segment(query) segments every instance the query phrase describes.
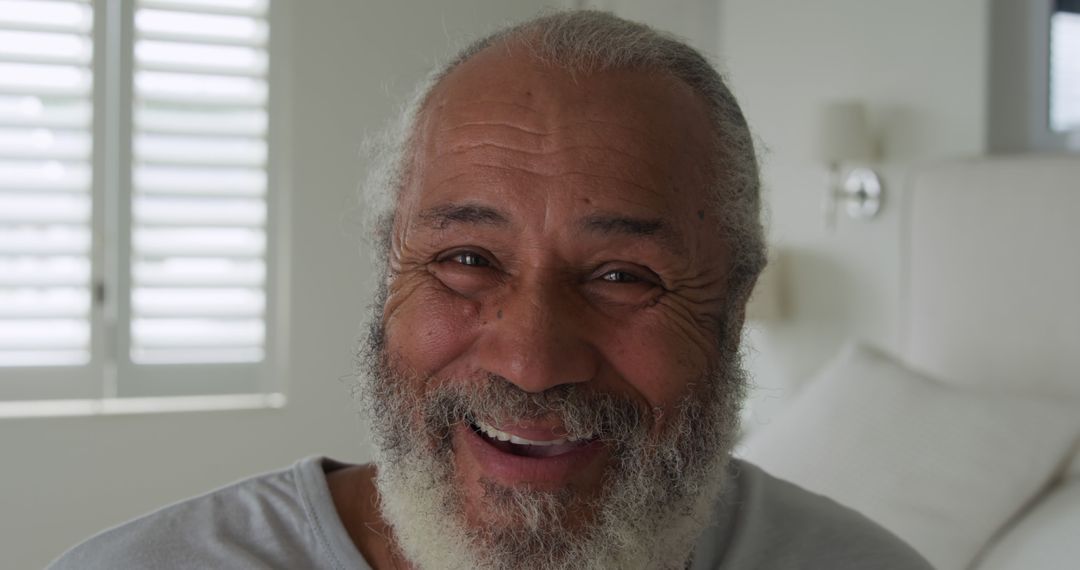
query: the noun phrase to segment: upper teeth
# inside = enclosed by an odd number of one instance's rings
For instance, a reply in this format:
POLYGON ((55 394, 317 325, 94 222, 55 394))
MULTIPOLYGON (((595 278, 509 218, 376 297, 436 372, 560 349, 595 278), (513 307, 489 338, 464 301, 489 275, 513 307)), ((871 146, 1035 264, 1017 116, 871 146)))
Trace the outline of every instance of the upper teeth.
POLYGON ((539 441, 526 439, 497 429, 490 425, 478 420, 474 420, 475 425, 485 434, 490 437, 502 441, 508 441, 512 443, 521 445, 550 446, 558 445, 590 438, 592 436, 582 437, 569 436, 565 438, 550 440, 539 441))

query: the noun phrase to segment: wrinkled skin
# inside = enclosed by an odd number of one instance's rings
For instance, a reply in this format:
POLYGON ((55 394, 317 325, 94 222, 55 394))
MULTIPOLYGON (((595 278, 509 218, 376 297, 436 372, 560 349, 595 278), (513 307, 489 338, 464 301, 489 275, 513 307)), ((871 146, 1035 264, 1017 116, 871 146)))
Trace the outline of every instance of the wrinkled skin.
MULTIPOLYGON (((395 216, 390 255, 391 280, 383 320, 388 352, 408 376, 435 382, 469 382, 493 373, 534 394, 568 382, 628 397, 659 418, 651 427, 658 436, 682 399, 704 388, 698 385, 716 356, 731 251, 721 237, 707 197, 711 145, 705 104, 686 85, 666 75, 616 71, 577 78, 496 46, 476 55, 445 78, 432 93, 419 119, 411 167, 395 216)), ((611 453, 599 452, 589 465, 561 481, 497 478, 461 443, 461 430, 453 433, 455 478, 465 497, 466 518, 476 525, 497 523, 485 510, 483 480, 554 490, 567 487, 585 499, 599 494, 611 453)), ((559 431, 558 419, 520 421, 519 426, 559 431)), ((429 384, 419 381, 409 388, 421 399, 429 384)), ((570 515, 586 520, 590 513, 579 510, 570 515)))

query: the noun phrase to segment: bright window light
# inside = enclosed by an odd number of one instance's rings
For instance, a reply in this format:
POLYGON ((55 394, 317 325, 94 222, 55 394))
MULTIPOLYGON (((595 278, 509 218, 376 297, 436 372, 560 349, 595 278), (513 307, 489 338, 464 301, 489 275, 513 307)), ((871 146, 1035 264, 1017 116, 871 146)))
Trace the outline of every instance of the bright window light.
POLYGON ((1080 13, 1061 10, 1054 12, 1051 19, 1050 74, 1050 126, 1053 131, 1062 132, 1080 130, 1080 13))

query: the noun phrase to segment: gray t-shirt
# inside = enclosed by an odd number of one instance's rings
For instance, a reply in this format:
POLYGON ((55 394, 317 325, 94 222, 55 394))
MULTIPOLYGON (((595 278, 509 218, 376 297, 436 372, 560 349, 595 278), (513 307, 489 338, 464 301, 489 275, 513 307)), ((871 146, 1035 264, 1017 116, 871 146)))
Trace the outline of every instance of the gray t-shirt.
MULTIPOLYGON (((346 465, 326 458, 310 457, 287 469, 247 479, 202 496, 169 506, 97 535, 68 551, 49 566, 55 570, 80 570, 145 568, 162 569, 252 568, 366 570, 370 568, 352 542, 335 509, 325 475, 346 465)), ((719 504, 713 520, 696 547, 692 568, 726 570, 759 568, 776 569, 931 569, 913 549, 863 516, 832 501, 775 478, 749 463, 732 461, 733 479, 719 504)))

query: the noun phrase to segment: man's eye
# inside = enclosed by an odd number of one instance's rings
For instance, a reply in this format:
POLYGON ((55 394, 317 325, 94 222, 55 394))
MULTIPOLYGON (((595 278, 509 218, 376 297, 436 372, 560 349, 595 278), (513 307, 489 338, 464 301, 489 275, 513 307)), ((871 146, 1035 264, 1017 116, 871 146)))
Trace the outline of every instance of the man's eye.
POLYGON ((601 276, 602 280, 614 283, 635 283, 643 281, 640 278, 628 272, 615 270, 616 271, 609 271, 601 276))
POLYGON ((465 266, 476 267, 489 267, 491 264, 489 260, 482 256, 473 252, 460 252, 449 257, 448 259, 465 266))

